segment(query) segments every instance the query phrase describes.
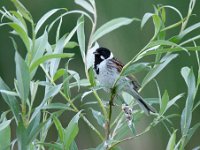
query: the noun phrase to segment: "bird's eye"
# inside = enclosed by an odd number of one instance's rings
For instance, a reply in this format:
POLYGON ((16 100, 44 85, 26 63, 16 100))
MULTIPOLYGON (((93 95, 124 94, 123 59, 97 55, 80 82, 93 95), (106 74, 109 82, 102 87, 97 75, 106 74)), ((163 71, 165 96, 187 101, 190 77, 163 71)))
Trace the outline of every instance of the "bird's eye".
POLYGON ((101 55, 100 58, 104 60, 105 59, 104 56, 101 55))

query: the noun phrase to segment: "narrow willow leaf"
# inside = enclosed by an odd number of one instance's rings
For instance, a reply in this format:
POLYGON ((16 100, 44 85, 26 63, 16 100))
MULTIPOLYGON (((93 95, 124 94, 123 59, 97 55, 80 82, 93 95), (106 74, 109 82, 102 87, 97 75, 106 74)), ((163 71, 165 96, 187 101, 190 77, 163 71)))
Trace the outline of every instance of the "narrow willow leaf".
POLYGON ((53 21, 52 22, 49 26, 48 28, 48 32, 50 32, 54 25, 59 19, 60 21, 60 17, 61 18, 68 15, 73 14, 78 14, 86 16, 93 24, 93 20, 88 13, 85 12, 80 10, 72 10, 74 11, 69 11, 62 14, 53 21))
POLYGON ((146 23, 154 14, 152 13, 145 13, 142 19, 141 24, 141 28, 143 28, 146 23))
POLYGON ((160 73, 170 62, 178 56, 178 54, 166 54, 160 61, 161 64, 156 65, 151 71, 150 69, 150 71, 145 77, 143 80, 142 85, 142 87, 146 85, 148 83, 160 73))
POLYGON ((147 48, 149 48, 160 45, 167 46, 181 47, 175 43, 165 40, 155 40, 157 41, 153 41, 149 43, 147 48))
POLYGON ((178 36, 178 38, 182 39, 183 37, 190 33, 194 30, 200 28, 200 22, 195 24, 194 24, 182 31, 178 36))
POLYGON ((184 93, 182 93, 176 96, 168 102, 166 109, 167 110, 177 102, 177 100, 178 100, 184 96, 184 93))
POLYGON ((92 91, 87 91, 83 93, 81 97, 81 101, 83 101, 84 98, 88 95, 92 93, 94 91, 90 90, 92 91))
POLYGON ((65 141, 64 145, 65 149, 69 149, 70 146, 74 140, 78 133, 79 132, 78 123, 80 117, 80 113, 82 112, 80 112, 76 114, 72 119, 68 125, 64 132, 64 143, 65 141))
POLYGON ((62 22, 62 18, 61 16, 59 24, 56 31, 56 43, 60 38, 60 33, 62 22))
POLYGON ((19 95, 15 92, 5 90, 1 90, 0 88, 0 93, 4 93, 4 94, 13 96, 17 96, 19 95))
POLYGON ((137 64, 132 64, 127 67, 123 72, 121 75, 123 76, 127 76, 128 75, 137 73, 142 71, 145 70, 149 69, 149 63, 135 63, 137 64))
POLYGON ((78 147, 75 141, 73 141, 69 149, 70 150, 78 150, 78 147))
POLYGON ((65 94, 69 99, 71 97, 71 93, 69 83, 70 77, 68 72, 69 64, 69 63, 71 59, 70 58, 66 64, 66 67, 64 68, 66 68, 64 73, 63 76, 63 89, 65 94))
POLYGON ((53 78, 54 82, 55 81, 64 75, 64 74, 66 70, 62 68, 58 70, 55 74, 53 78))
POLYGON ((85 0, 75 0, 75 3, 79 5, 91 13, 94 14, 94 8, 89 4, 91 3, 89 3, 85 0))
POLYGON ((78 46, 79 46, 77 42, 73 41, 69 41, 65 46, 65 48, 70 49, 72 49, 78 46))
POLYGON ((174 150, 176 142, 176 129, 172 134, 168 142, 166 150, 174 150))
POLYGON ((45 55, 34 62, 33 63, 30 68, 30 73, 32 71, 41 64, 48 60, 56 58, 70 58, 74 56, 74 54, 72 53, 63 53, 61 54, 49 54, 45 55))
POLYGON ((13 21, 14 22, 18 24, 23 28, 26 33, 27 31, 27 26, 25 21, 23 17, 20 13, 19 11, 11 11, 11 13, 18 19, 15 20, 14 18, 13 21))
POLYGON ((181 74, 183 77, 186 83, 188 90, 188 91, 185 107, 181 115, 181 127, 182 135, 186 135, 187 134, 191 124, 192 116, 192 112, 194 101, 195 94, 196 88, 195 77, 192 69, 191 69, 187 67, 183 67, 181 70, 181 74))
POLYGON ((26 63, 19 54, 17 51, 15 55, 16 71, 17 87, 19 92, 19 96, 20 96, 22 101, 26 102, 28 98, 29 94, 30 84, 30 78, 29 69, 26 63))
POLYGON ((104 117, 101 112, 97 111, 93 109, 91 109, 93 116, 96 120, 97 122, 101 127, 105 128, 105 124, 106 122, 104 117))
MULTIPOLYGON (((165 53, 172 52, 176 52, 183 51, 183 48, 177 47, 173 48, 159 48, 161 49, 157 48, 152 50, 146 51, 143 53, 142 53, 140 57, 142 57, 152 55, 165 53)), ((200 51, 200 46, 196 46, 198 47, 185 47, 185 49, 187 49, 189 51, 200 51)))
POLYGON ((10 124, 11 120, 5 120, 7 121, 3 121, 0 125, 0 149, 5 150, 10 150, 11 136, 11 131, 10 124))
POLYGON ((153 16, 154 30, 154 35, 153 39, 157 36, 160 31, 162 23, 162 22, 159 16, 157 15, 153 15, 152 18, 153 16))
POLYGON ((14 4, 18 11, 22 14, 24 18, 28 20, 28 21, 32 23, 33 21, 33 19, 30 13, 23 5, 19 0, 11 0, 14 4))
POLYGON ((92 37, 92 42, 91 44, 95 42, 100 38, 106 34, 122 26, 127 25, 133 22, 134 21, 139 21, 139 19, 135 18, 132 19, 128 18, 116 18, 118 19, 114 19, 108 22, 103 25, 98 29, 96 31, 92 37))
POLYGON ((31 44, 30 37, 29 39, 27 32, 26 34, 26 30, 25 32, 24 29, 22 27, 15 23, 9 23, 7 24, 15 30, 15 31, 20 37, 24 43, 28 52, 29 50, 30 52, 31 44))
POLYGON ((64 110, 72 110, 70 111, 74 110, 70 108, 67 104, 59 103, 51 103, 47 105, 41 108, 46 110, 50 109, 49 110, 53 109, 64 110))
POLYGON ((8 120, 4 121, 1 123, 0 124, 0 132, 9 126, 11 122, 11 120, 8 120))
POLYGON ((85 39, 84 24, 84 16, 82 15, 78 20, 77 24, 80 24, 79 28, 77 29, 77 33, 78 41, 81 53, 82 58, 84 63, 85 63, 85 39))
MULTIPOLYGON (((1 93, 4 100, 8 105, 12 112, 15 118, 15 119, 17 123, 20 119, 19 103, 18 102, 16 98, 15 97, 15 96, 2 93, 1 93)), ((5 84, 1 77, 0 78, 0 89, 3 90, 10 91, 9 87, 5 84)))
POLYGON ((199 130, 200 124, 200 123, 195 124, 192 128, 189 129, 186 139, 185 144, 186 146, 187 144, 190 140, 194 134, 197 130, 198 128, 199 130))
POLYGON ((18 145, 18 149, 23 150, 27 150, 28 148, 28 135, 27 130, 24 126, 23 122, 20 121, 18 124, 16 131, 18 145))
POLYGON ((78 89, 79 92, 80 89, 80 77, 78 73, 76 71, 72 70, 68 70, 69 74, 73 76, 72 77, 76 80, 78 89))
POLYGON ((167 91, 165 91, 163 96, 162 97, 160 107, 160 112, 159 112, 161 115, 164 114, 164 113, 166 110, 167 105, 169 100, 169 96, 167 91))
POLYGON ((46 20, 58 11, 62 9, 53 9, 51 10, 42 16, 38 22, 37 23, 35 29, 35 34, 37 34, 37 33, 41 27, 46 21, 46 20))
POLYGON ((63 144, 64 141, 64 128, 63 128, 61 123, 57 117, 58 116, 53 116, 53 120, 55 125, 58 132, 59 138, 63 144))
POLYGON ((43 56, 48 43, 48 34, 46 30, 45 30, 43 34, 35 40, 35 43, 32 54, 33 56, 32 55, 31 66, 32 64, 32 63, 43 56))
POLYGON ((88 72, 89 74, 89 80, 92 87, 94 87, 96 84, 94 73, 93 69, 91 67, 88 72))
POLYGON ((181 20, 182 23, 183 21, 184 20, 182 15, 180 11, 176 8, 172 6, 168 5, 164 5, 166 6, 162 6, 161 8, 168 8, 175 11, 179 16, 181 20))

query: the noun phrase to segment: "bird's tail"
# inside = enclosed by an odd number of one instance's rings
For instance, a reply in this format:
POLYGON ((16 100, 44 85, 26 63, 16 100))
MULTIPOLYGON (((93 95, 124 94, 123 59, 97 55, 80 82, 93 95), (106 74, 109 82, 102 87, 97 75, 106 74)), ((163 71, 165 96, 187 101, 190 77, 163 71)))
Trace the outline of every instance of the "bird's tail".
POLYGON ((138 92, 134 91, 132 91, 132 94, 135 99, 139 105, 142 110, 147 114, 148 114, 149 116, 150 112, 155 113, 156 113, 156 112, 155 108, 154 108, 143 100, 143 99, 139 94, 138 92))

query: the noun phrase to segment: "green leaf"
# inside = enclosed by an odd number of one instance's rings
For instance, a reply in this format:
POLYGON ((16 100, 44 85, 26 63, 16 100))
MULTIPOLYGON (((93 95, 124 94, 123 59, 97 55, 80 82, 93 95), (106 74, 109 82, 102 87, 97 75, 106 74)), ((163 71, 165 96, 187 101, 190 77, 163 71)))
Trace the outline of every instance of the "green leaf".
POLYGON ((187 67, 183 67, 181 70, 181 74, 183 77, 186 83, 188 90, 188 91, 185 107, 181 115, 181 127, 182 135, 186 135, 188 132, 189 128, 191 124, 192 116, 192 112, 194 101, 195 96, 196 92, 196 88, 195 77, 192 69, 191 69, 187 67))
POLYGON ((92 87, 94 87, 96 84, 94 73, 93 69, 91 68, 93 67, 89 68, 89 72, 88 70, 89 76, 89 80, 92 87))
POLYGON ((141 28, 143 28, 146 23, 154 14, 152 13, 145 13, 142 19, 141 24, 141 28))
POLYGON ((74 54, 72 53, 63 53, 61 54, 49 54, 45 55, 42 57, 38 59, 34 62, 32 64, 30 67, 30 72, 31 72, 41 64, 48 60, 56 58, 70 58, 74 56, 74 54))
POLYGON ((200 126, 200 123, 195 124, 192 128, 189 129, 186 139, 185 144, 186 146, 187 144, 190 140, 193 135, 197 130, 200 126))
POLYGON ((74 140, 77 135, 79 130, 78 126, 78 122, 80 117, 80 113, 82 112, 78 112, 72 119, 68 125, 64 132, 65 132, 64 137, 64 145, 65 149, 69 149, 70 146, 74 140))
POLYGON ((78 89, 79 92, 80 89, 80 77, 78 73, 76 71, 72 70, 68 70, 69 74, 73 76, 72 77, 76 80, 78 89))
POLYGON ((168 144, 166 150, 174 150, 176 142, 176 129, 172 134, 168 142, 168 144))
POLYGON ((143 87, 147 84, 161 72, 170 62, 178 56, 178 54, 166 54, 160 61, 161 64, 155 65, 155 67, 151 69, 149 73, 147 74, 143 80, 142 84, 142 88, 143 87))
MULTIPOLYGON (((17 123, 20 119, 20 115, 19 115, 20 113, 19 108, 19 104, 16 98, 14 98, 16 97, 12 95, 8 95, 4 93, 1 93, 4 100, 8 105, 12 112, 16 120, 17 123)), ((0 78, 0 89, 3 90, 10 91, 9 87, 5 84, 1 77, 0 78)))
POLYGON ((91 45, 93 43, 106 34, 122 26, 127 25, 133 22, 134 21, 139 21, 139 19, 135 18, 132 19, 128 18, 116 18, 118 19, 114 19, 108 22, 103 25, 98 29, 96 31, 93 35, 92 37, 92 41, 91 45))
POLYGON ((3 121, 0 125, 0 149, 3 150, 8 150, 10 149, 11 137, 11 133, 10 124, 11 120, 5 120, 7 121, 3 121))
POLYGON ((23 150, 27 150, 28 148, 28 135, 27 130, 24 126, 23 122, 20 121, 18 124, 16 131, 18 145, 18 149, 23 150))
POLYGON ((32 23, 33 21, 32 17, 30 13, 23 5, 20 1, 16 0, 11 0, 14 4, 18 11, 22 14, 24 18, 28 20, 28 21, 32 23))
POLYGON ((55 74, 53 78, 54 82, 55 81, 64 75, 64 74, 66 70, 62 68, 58 70, 55 74))
POLYGON ((0 93, 4 93, 4 94, 13 96, 17 96, 19 95, 15 92, 5 90, 1 90, 0 88, 0 93))
POLYGON ((82 15, 78 20, 77 24, 80 24, 79 28, 77 30, 77 36, 79 45, 82 58, 84 63, 85 63, 85 39, 84 24, 84 16, 82 15))
POLYGON ((36 126, 34 126, 34 127, 30 133, 28 133, 28 137, 27 142, 29 146, 31 142, 32 143, 36 138, 42 130, 43 126, 44 127, 48 120, 45 121, 36 126))
POLYGON ((51 109, 49 110, 53 109, 64 110, 72 110, 67 104, 59 103, 51 103, 47 105, 41 108, 43 109, 47 110, 45 109, 51 109))
POLYGON ((77 145, 75 141, 73 141, 69 149, 70 150, 78 150, 78 149, 77 145))
POLYGON ((93 116, 96 120, 97 122, 101 127, 105 128, 105 124, 106 122, 104 117, 101 112, 97 111, 93 109, 91 109, 93 116))
POLYGON ((168 102, 166 109, 167 110, 177 102, 177 100, 178 100, 184 96, 184 93, 182 93, 176 96, 168 102))
POLYGON ((1 123, 0 124, 0 132, 9 126, 11 122, 11 120, 8 120, 4 121, 1 123))
POLYGON ((164 113, 166 110, 169 99, 169 96, 167 91, 165 91, 163 96, 162 97, 162 98, 160 106, 160 112, 159 112, 161 115, 164 114, 164 113))
POLYGON ((157 36, 161 28, 162 22, 159 16, 157 15, 153 15, 154 31, 154 35, 153 39, 157 36))
POLYGON ((69 41, 65 46, 65 48, 70 49, 72 49, 78 46, 78 43, 74 41, 69 41))
POLYGON ((19 92, 19 96, 20 96, 22 101, 25 102, 27 101, 29 95, 30 79, 29 69, 26 63, 19 54, 17 51, 15 55, 16 71, 17 87, 19 92))
POLYGON ((48 18, 49 18, 58 11, 63 9, 53 9, 47 12, 47 13, 43 15, 37 23, 35 29, 35 34, 37 34, 37 33, 41 27, 46 21, 48 18))
POLYGON ((31 47, 31 41, 29 37, 28 36, 27 32, 25 31, 24 30, 21 26, 15 23, 9 23, 7 24, 15 30, 15 31, 20 37, 24 43, 26 47, 27 51, 30 51, 31 47))
POLYGON ((127 67, 123 72, 121 75, 123 76, 127 76, 128 75, 137 73, 142 71, 145 70, 149 69, 149 63, 135 63, 137 64, 132 64, 127 67))
POLYGON ((58 116, 53 116, 53 120, 55 125, 58 132, 59 138, 62 142, 63 144, 64 140, 64 130, 61 123, 57 117, 58 116))
POLYGON ((91 13, 94 14, 94 10, 90 3, 89 3, 85 0, 75 0, 75 3, 79 5, 91 13))
POLYGON ((182 39, 183 37, 190 33, 194 30, 199 28, 200 26, 200 22, 195 24, 194 24, 182 31, 178 36, 178 38, 182 39))

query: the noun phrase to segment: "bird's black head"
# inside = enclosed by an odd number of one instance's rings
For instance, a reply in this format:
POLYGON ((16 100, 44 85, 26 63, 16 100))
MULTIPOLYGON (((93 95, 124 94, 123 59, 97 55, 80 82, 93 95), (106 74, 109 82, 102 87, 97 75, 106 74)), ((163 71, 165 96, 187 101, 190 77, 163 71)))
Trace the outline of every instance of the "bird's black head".
POLYGON ((97 49, 96 50, 93 54, 95 55, 95 57, 94 68, 97 74, 98 74, 99 70, 98 69, 98 65, 103 61, 109 58, 113 57, 111 51, 110 50, 106 48, 101 47, 97 49))
POLYGON ((109 58, 111 54, 110 50, 106 48, 101 47, 99 48, 94 52, 95 56, 97 56, 104 60, 105 59, 109 58))

